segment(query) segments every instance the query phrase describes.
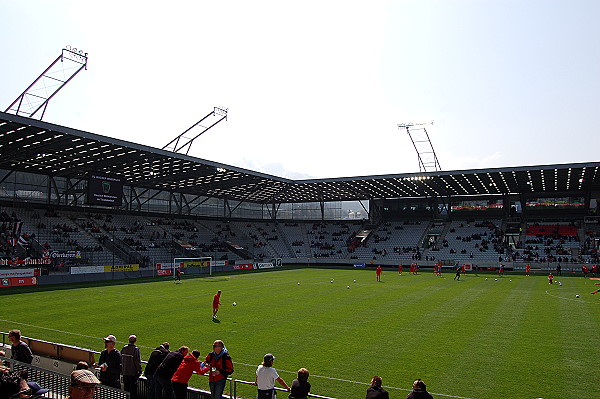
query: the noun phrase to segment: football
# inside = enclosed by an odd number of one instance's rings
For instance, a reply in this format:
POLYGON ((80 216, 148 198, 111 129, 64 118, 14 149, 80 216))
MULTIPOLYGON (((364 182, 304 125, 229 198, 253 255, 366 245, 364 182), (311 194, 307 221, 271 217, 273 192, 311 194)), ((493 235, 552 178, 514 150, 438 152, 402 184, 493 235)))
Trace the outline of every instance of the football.
POLYGON ((331 280, 330 283, 333 283, 335 281, 331 280))
POLYGON ((577 294, 575 295, 577 299, 578 298, 581 297, 577 294))
POLYGON ((231 305, 236 306, 237 305, 236 302, 232 302, 234 303, 231 305))
POLYGON ((347 289, 350 289, 350 286, 348 284, 347 289))

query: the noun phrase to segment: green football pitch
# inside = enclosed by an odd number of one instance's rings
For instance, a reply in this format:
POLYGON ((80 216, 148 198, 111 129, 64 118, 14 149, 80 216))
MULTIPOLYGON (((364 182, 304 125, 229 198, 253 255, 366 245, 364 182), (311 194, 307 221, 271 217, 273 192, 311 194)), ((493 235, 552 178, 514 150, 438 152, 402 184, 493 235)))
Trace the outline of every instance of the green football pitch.
MULTIPOLYGON (((172 349, 185 345, 206 355, 215 339, 224 341, 234 361, 236 379, 254 381, 255 369, 266 352, 276 355, 274 366, 289 384, 300 367, 309 368, 312 393, 342 399, 363 398, 372 375, 380 375, 391 398, 405 398, 415 378, 422 378, 435 398, 509 399, 560 398, 566 397, 591 398, 600 397, 598 362, 600 358, 600 294, 590 295, 597 287, 594 280, 568 276, 556 278, 563 284, 549 285, 545 276, 466 274, 457 282, 450 273, 441 278, 425 272, 416 276, 385 269, 381 281, 376 283, 374 271, 357 269, 329 269, 303 268, 188 278, 178 285, 170 279, 130 281, 72 286, 37 287, 18 291, 1 291, 0 331, 20 328, 25 336, 98 350, 103 348, 102 337, 114 333, 121 348, 130 334, 136 334, 145 361, 153 348, 168 340, 172 349), (211 299, 219 288, 223 291, 217 322, 212 319, 211 299)), ((207 389, 206 377, 194 376, 189 385, 207 389)), ((244 397, 253 397, 254 387, 237 387, 244 397)))

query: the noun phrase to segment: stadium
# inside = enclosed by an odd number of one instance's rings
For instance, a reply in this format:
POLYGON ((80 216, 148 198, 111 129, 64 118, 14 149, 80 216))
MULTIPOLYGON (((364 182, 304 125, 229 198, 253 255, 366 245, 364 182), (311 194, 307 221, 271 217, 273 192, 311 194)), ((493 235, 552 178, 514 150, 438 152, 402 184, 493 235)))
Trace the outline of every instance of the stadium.
MULTIPOLYGON (((183 346, 199 350, 203 361, 217 339, 225 342, 235 370, 228 378, 224 398, 256 398, 256 368, 268 353, 275 355, 274 366, 289 386, 301 367, 310 370, 311 397, 347 399, 363 397, 373 376, 380 376, 391 397, 407 397, 416 379, 422 379, 433 397, 470 399, 596 397, 600 302, 595 292, 600 281, 599 161, 442 170, 427 132, 428 124, 408 123, 395 126, 412 139, 420 171, 324 178, 289 178, 188 154, 193 141, 228 118, 228 109, 219 106, 163 148, 43 120, 54 95, 87 67, 87 54, 66 46, 58 59, 0 115, 0 252, 0 295, 5 310, 0 318, 4 364, 14 370, 27 370, 30 379, 49 389, 48 398, 69 397, 69 376, 79 361, 96 364, 103 346, 113 334, 119 350, 127 344, 127 337, 135 333, 144 366, 155 347, 168 340, 172 352, 183 346), (51 94, 40 97, 29 89, 51 76, 50 68, 69 62, 77 65, 51 94), (34 357, 31 362, 14 361, 9 331, 19 328, 34 357), (211 317, 211 303, 217 290, 222 292, 217 317, 211 317)), ((134 392, 102 386, 94 397, 117 399, 149 398, 151 380, 141 375, 134 392)), ((185 396, 192 399, 210 398, 208 375, 192 375, 185 396)), ((278 385, 279 398, 289 394, 278 385)))

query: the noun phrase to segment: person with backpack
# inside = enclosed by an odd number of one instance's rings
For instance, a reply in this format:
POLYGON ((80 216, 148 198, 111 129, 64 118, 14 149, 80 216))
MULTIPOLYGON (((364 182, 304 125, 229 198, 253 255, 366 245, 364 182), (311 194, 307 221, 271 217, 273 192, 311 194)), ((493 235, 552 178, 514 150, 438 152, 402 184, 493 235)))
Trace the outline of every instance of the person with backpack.
POLYGON ((222 399, 222 395, 227 381, 227 377, 234 372, 233 364, 227 349, 222 340, 216 340, 213 344, 213 351, 208 354, 205 361, 207 367, 210 367, 209 378, 209 386, 211 393, 211 399, 222 399))

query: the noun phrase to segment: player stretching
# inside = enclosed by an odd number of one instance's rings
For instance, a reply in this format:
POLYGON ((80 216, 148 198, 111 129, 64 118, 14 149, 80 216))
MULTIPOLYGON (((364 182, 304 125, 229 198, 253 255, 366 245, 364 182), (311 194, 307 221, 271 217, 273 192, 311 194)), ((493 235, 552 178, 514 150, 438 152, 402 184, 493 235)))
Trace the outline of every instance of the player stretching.
POLYGON ((376 281, 380 282, 381 281, 380 278, 381 278, 382 270, 381 266, 378 266, 376 270, 376 281))
POLYGON ((220 302, 221 290, 218 290, 217 294, 214 295, 212 306, 213 306, 213 319, 217 318, 217 313, 219 309, 220 302))

